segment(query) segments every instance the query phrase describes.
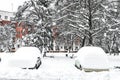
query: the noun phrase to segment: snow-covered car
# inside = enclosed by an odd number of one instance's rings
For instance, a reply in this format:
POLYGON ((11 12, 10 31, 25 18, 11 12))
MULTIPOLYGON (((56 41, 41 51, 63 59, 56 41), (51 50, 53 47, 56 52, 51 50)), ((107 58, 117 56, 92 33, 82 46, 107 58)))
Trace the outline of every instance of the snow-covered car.
POLYGON ((25 69, 27 68, 30 69, 38 69, 40 66, 42 62, 41 59, 42 59, 42 55, 39 50, 38 48, 34 47, 22 47, 20 48, 14 53, 13 54, 9 60, 8 61, 8 66, 13 67, 17 67, 25 69))
POLYGON ((87 47, 82 47, 77 53, 77 57, 75 59, 75 65, 78 69, 83 70, 87 72, 92 71, 109 71, 110 68, 107 55, 106 54, 102 48, 98 47, 86 46, 87 47))

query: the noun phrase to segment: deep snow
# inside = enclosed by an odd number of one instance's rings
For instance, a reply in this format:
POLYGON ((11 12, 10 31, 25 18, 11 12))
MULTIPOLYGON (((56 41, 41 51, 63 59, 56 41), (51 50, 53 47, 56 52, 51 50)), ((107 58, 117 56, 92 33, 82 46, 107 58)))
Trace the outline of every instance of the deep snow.
MULTIPOLYGON (((65 54, 64 53, 58 54, 60 53, 55 53, 53 54, 47 53, 47 56, 50 56, 48 57, 43 58, 43 60, 42 64, 38 70, 26 70, 18 68, 13 68, 2 66, 3 63, 1 61, 0 66, 0 80, 9 80, 13 79, 18 80, 120 80, 120 70, 118 69, 110 69, 110 71, 106 72, 108 71, 100 72, 86 72, 78 70, 74 65, 74 58, 72 59, 69 57, 65 57, 65 54), (51 55, 51 59, 50 57, 51 55)), ((120 56, 108 56, 110 61, 111 61, 111 65, 120 65, 120 56)), ((0 55, 6 59, 10 57, 11 55, 9 53, 5 54, 1 53, 0 55)))

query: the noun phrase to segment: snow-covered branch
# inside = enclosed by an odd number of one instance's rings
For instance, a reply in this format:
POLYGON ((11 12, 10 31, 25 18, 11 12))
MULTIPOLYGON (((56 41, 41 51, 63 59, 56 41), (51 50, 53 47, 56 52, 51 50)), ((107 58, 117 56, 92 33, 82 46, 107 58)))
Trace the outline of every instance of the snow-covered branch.
POLYGON ((77 20, 67 19, 67 20, 75 23, 79 23, 81 21, 77 20))
POLYGON ((60 11, 64 11, 65 10, 71 6, 78 4, 76 3, 72 3, 67 6, 61 9, 60 11))
POLYGON ((81 28, 78 29, 86 30, 86 31, 90 32, 88 28, 82 25, 77 23, 77 26, 81 28))
POLYGON ((79 18, 79 16, 77 15, 69 14, 69 16, 71 16, 75 18, 79 18))
POLYGON ((120 25, 120 21, 119 23, 118 23, 112 25, 108 24, 106 25, 110 28, 114 26, 120 25))
POLYGON ((71 32, 65 31, 63 32, 58 36, 64 35, 73 34, 74 34, 74 31, 69 31, 71 32))
POLYGON ((74 28, 76 28, 77 32, 78 31, 83 35, 89 38, 89 36, 83 32, 82 32, 81 28, 80 28, 77 26, 70 24, 68 25, 74 28))
POLYGON ((107 27, 104 27, 102 28, 98 31, 92 34, 92 36, 95 36, 105 29, 107 27))
MULTIPOLYGON (((95 13, 97 8, 98 10, 99 5, 104 5, 100 3, 104 1, 105 0, 101 0, 100 2, 96 2, 99 4, 96 4, 92 10, 92 14, 94 14, 94 11, 95 13)), ((99 1, 99 0, 98 0, 98 1, 99 1)))
POLYGON ((75 11, 68 9, 66 9, 66 11, 71 12, 77 14, 81 13, 80 12, 80 10, 75 10, 75 11))
POLYGON ((53 19, 53 22, 66 18, 68 15, 69 14, 65 15, 57 19, 53 19))

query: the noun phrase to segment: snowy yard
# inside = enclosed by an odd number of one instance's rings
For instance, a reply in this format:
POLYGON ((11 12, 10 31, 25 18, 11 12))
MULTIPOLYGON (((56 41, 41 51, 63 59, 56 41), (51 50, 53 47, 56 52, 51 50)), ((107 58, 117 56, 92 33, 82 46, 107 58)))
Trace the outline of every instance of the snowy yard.
MULTIPOLYGON (((0 80, 12 80, 10 79, 19 80, 119 80, 120 78, 120 70, 118 69, 111 69, 108 73, 107 71, 101 72, 86 72, 78 70, 74 65, 74 59, 68 58, 70 57, 65 57, 65 54, 63 53, 61 54, 56 53, 52 54, 47 54, 47 56, 54 56, 54 58, 52 57, 47 57, 43 58, 43 60, 42 64, 38 70, 26 70, 17 68, 13 68, 3 67, 2 65, 2 61, 0 64, 0 80)), ((120 64, 120 56, 108 56, 110 61, 112 62, 109 64, 119 66, 120 64)), ((5 59, 9 58, 10 54, 3 55, 1 52, 2 57, 8 57, 5 59)))

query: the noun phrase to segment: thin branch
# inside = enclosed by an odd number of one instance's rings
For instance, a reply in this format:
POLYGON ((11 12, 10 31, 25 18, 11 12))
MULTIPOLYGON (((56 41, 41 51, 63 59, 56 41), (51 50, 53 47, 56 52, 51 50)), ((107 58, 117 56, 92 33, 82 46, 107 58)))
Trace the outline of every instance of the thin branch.
POLYGON ((95 14, 93 13, 97 11, 96 10, 99 6, 100 4, 101 6, 101 2, 105 1, 104 0, 100 0, 102 1, 96 3, 99 3, 95 5, 92 10, 92 14, 95 14))
POLYGON ((89 38, 89 36, 81 31, 81 28, 78 28, 77 26, 70 24, 68 25, 70 26, 77 29, 81 34, 89 38))
POLYGON ((103 27, 103 28, 91 35, 94 36, 103 31, 106 27, 103 27))
POLYGON ((67 19, 67 20, 75 23, 79 23, 81 21, 77 20, 67 19))
POLYGON ((53 21, 57 21, 62 19, 68 16, 69 15, 65 15, 57 19, 53 19, 53 21))

